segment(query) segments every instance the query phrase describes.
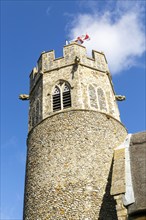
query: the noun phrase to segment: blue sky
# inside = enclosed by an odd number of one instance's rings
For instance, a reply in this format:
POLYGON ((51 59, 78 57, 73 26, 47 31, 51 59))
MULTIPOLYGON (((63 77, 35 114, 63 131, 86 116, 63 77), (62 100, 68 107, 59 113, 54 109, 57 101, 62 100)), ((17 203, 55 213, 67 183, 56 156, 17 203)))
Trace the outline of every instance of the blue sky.
POLYGON ((145 15, 146 1, 126 1, 128 0, 114 1, 86 1, 12 1, 2 0, 1 3, 1 216, 0 220, 15 220, 22 219, 24 185, 26 152, 26 145, 28 114, 28 102, 23 102, 18 99, 19 94, 24 93, 29 94, 29 74, 32 68, 35 66, 41 52, 54 49, 57 57, 62 56, 62 49, 65 44, 65 40, 70 40, 81 34, 87 33, 92 37, 90 41, 85 43, 89 57, 92 49, 104 51, 108 61, 116 93, 126 96, 126 101, 119 103, 119 107, 122 121, 129 133, 133 133, 145 130, 145 69, 146 65, 145 56, 146 45, 145 40, 145 15))

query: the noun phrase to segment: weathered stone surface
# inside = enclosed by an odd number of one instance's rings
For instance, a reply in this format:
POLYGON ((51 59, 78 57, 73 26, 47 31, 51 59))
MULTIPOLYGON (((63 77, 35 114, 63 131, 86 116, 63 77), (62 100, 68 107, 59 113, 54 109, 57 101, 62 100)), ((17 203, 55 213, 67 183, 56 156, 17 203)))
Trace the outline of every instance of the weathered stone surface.
POLYGON ((52 115, 43 121, 31 131, 28 137, 28 149, 27 170, 26 181, 25 204, 24 211, 25 209, 24 219, 53 219, 75 219, 73 220, 84 219, 110 219, 112 220, 117 219, 115 209, 115 203, 112 199, 109 192, 111 188, 107 184, 107 180, 110 170, 114 148, 122 143, 127 134, 125 129, 120 122, 112 118, 107 119, 106 115, 95 111, 79 110, 75 110, 71 111, 66 111, 52 115), (114 129, 120 131, 115 134, 114 129), (106 209, 104 209, 105 203, 106 205, 106 209))
POLYGON ((117 206, 116 204, 117 217, 117 220, 127 220, 128 218, 127 210, 126 207, 124 207, 123 203, 122 194, 121 194, 114 196, 114 197, 116 201, 117 206))
POLYGON ((86 54, 86 48, 80 45, 74 43, 64 47, 64 57, 57 59, 55 59, 54 51, 44 52, 39 59, 38 64, 38 68, 33 69, 30 76, 30 101, 29 124, 29 130, 30 130, 41 121, 53 113, 52 100, 52 93, 56 84, 60 81, 66 82, 70 85, 71 91, 71 98, 72 104, 71 109, 88 109, 100 111, 110 115, 118 120, 120 120, 118 107, 116 101, 115 95, 108 70, 106 60, 104 54, 94 51, 93 54, 93 58, 88 58, 86 54), (77 55, 80 59, 80 62, 77 66, 74 60, 77 55), (37 110, 39 113, 39 118, 37 118, 37 110), (37 102, 39 107, 39 110, 37 107, 37 102), (93 88, 91 92, 91 87, 93 88))
POLYGON ((142 133, 137 133, 132 135, 130 145, 130 154, 131 170, 133 186, 134 192, 135 202, 132 204, 128 206, 128 211, 130 215, 133 215, 138 212, 144 213, 145 211, 145 217, 146 215, 146 132, 140 132, 142 133))
MULTIPOLYGON (((30 92, 29 97, 30 101, 29 118, 28 152, 27 158, 26 181, 24 211, 24 220, 98 220, 117 220, 116 203, 113 197, 110 193, 111 183, 113 153, 113 149, 121 144, 127 135, 126 129, 120 122, 119 112, 111 79, 108 68, 106 59, 103 53, 93 51, 92 59, 86 56, 86 48, 80 45, 74 43, 64 46, 63 58, 55 58, 54 51, 44 52, 40 56, 37 67, 33 69, 30 75, 30 92), (64 88, 68 88, 69 93, 69 98, 65 100, 64 88), (64 107, 68 99, 71 105, 64 107), (79 62, 76 61, 78 57, 79 62)), ((117 154, 117 161, 122 160, 120 155, 117 154)), ((119 216, 124 217, 121 213, 119 216)))
MULTIPOLYGON (((112 183, 111 194, 114 195, 115 201, 116 199, 117 207, 116 205, 118 220, 119 218, 121 219, 126 217, 127 215, 129 220, 137 220, 146 219, 146 132, 141 132, 132 135, 130 141, 129 151, 130 157, 130 167, 131 167, 129 171, 131 175, 132 179, 132 183, 131 186, 134 193, 134 198, 131 203, 130 203, 125 207, 123 206, 123 202, 122 195, 124 195, 125 191, 125 180, 126 175, 125 164, 125 151, 124 142, 122 147, 115 149, 114 158, 114 165, 112 179, 112 183), (122 214, 124 217, 120 218, 122 214)), ((129 199, 131 195, 129 190, 129 192, 129 199)), ((129 182, 128 183, 126 182, 127 186, 129 182)))
POLYGON ((111 194, 113 195, 117 195, 123 193, 125 193, 125 148, 121 148, 123 149, 115 149, 114 152, 114 163, 113 170, 112 181, 111 194))

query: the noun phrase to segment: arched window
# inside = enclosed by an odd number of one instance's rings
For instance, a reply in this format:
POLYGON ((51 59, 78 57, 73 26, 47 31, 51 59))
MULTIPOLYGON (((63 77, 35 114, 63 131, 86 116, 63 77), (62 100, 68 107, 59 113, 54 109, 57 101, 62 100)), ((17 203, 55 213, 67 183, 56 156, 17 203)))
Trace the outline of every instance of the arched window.
POLYGON ((97 104, 97 100, 96 89, 93 87, 95 86, 89 85, 88 89, 89 93, 90 101, 90 106, 96 108, 98 108, 97 104))
POLYGON ((55 86, 53 93, 53 111, 56 111, 61 110, 61 95, 60 90, 58 86, 55 86))
POLYGON ((100 88, 98 88, 97 91, 98 96, 99 106, 101 111, 104 110, 102 111, 107 111, 107 109, 105 97, 103 90, 100 88))
POLYGON ((63 108, 67 108, 71 107, 71 98, 70 89, 68 85, 66 84, 65 83, 63 90, 63 108))
POLYGON ((71 107, 71 97, 70 86, 65 82, 61 82, 57 85, 56 85, 53 91, 53 111, 57 111, 67 108, 71 107))

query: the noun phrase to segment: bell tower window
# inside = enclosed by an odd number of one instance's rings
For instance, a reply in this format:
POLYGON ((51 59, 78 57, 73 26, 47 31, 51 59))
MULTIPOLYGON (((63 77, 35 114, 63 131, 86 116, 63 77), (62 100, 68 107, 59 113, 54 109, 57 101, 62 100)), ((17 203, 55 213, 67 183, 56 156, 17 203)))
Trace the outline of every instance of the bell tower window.
POLYGON ((61 95, 59 87, 55 86, 53 93, 53 111, 56 111, 61 110, 61 95))
POLYGON ((63 90, 63 108, 67 108, 71 107, 71 100, 70 87, 69 89, 68 85, 65 84, 63 90))
POLYGON ((102 111, 107 111, 106 101, 104 93, 102 89, 100 88, 98 88, 97 91, 98 95, 98 99, 101 112, 102 111))
POLYGON ((71 107, 71 97, 70 86, 65 82, 61 82, 57 85, 56 85, 53 91, 53 96, 52 94, 53 102, 53 111, 56 111, 63 110, 63 109, 71 107))
POLYGON ((89 85, 88 89, 90 101, 90 106, 97 109, 98 108, 97 103, 97 96, 95 87, 91 85, 89 85))

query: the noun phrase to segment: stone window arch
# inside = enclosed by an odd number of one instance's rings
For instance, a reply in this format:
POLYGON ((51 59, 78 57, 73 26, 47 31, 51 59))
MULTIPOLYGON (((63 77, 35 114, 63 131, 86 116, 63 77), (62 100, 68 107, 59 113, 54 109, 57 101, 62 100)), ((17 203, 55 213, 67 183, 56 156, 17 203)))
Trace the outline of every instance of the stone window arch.
POLYGON ((68 85, 65 83, 62 88, 63 89, 62 92, 63 106, 63 108, 67 108, 71 107, 71 94, 69 85, 68 85))
POLYGON ((106 102, 104 91, 103 92, 102 88, 98 87, 100 88, 97 88, 97 92, 98 96, 99 107, 101 111, 107 111, 107 107, 106 102))
POLYGON ((71 107, 71 88, 69 84, 70 83, 68 83, 64 81, 61 81, 56 85, 55 86, 52 93, 52 99, 53 111, 56 111, 63 110, 63 109, 71 107))
POLYGON ((61 110, 61 95, 60 88, 57 86, 56 85, 53 91, 53 111, 56 111, 61 110))
POLYGON ((96 108, 98 108, 97 102, 97 98, 96 89, 93 85, 90 84, 88 87, 89 98, 90 102, 90 106, 96 108))

